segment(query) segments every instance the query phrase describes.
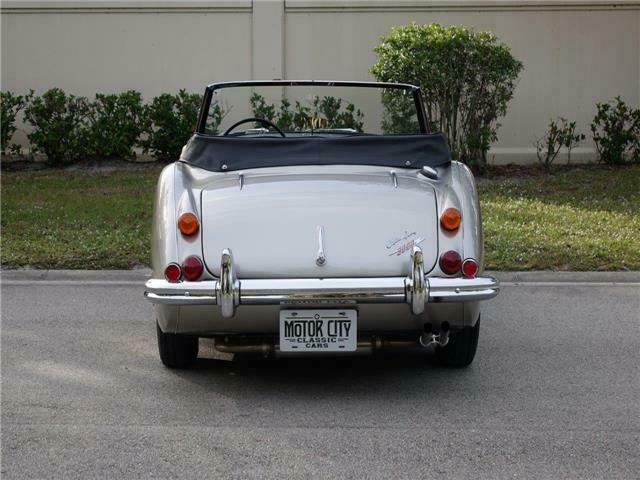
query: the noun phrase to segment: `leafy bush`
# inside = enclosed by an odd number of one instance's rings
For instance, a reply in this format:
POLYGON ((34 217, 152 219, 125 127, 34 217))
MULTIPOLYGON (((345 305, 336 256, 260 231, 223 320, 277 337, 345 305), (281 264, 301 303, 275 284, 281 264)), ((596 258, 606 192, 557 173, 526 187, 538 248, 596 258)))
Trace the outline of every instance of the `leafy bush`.
POLYGON ((173 161, 179 158, 182 148, 194 132, 202 99, 201 95, 188 93, 183 88, 177 95, 165 94, 155 97, 146 110, 146 115, 149 122, 147 132, 148 138, 141 143, 146 151, 151 151, 160 161, 173 161))
POLYGON ((311 128, 336 129, 350 128, 362 132, 364 114, 351 103, 346 103, 343 109, 343 100, 332 96, 314 97, 309 106, 304 106, 297 100, 292 110, 290 100, 283 98, 278 108, 273 104, 267 103, 264 97, 256 92, 249 98, 254 117, 263 118, 270 121, 284 131, 303 131, 311 128))
MULTIPOLYGON (((379 58, 370 70, 379 81, 409 82, 420 86, 423 92, 428 123, 431 130, 439 130, 446 136, 453 156, 468 164, 485 166, 487 153, 491 143, 497 139, 498 118, 506 114, 508 102, 512 99, 518 76, 523 67, 522 63, 513 57, 508 46, 501 43, 491 32, 478 32, 461 26, 443 27, 435 23, 425 25, 411 24, 393 28, 390 34, 382 37, 381 42, 374 50, 379 58)), ((387 131, 394 130, 393 118, 403 120, 402 110, 396 111, 399 105, 393 104, 394 97, 385 95, 383 101, 387 110, 383 127, 387 131)))
POLYGON ((33 126, 33 131, 27 135, 34 151, 45 153, 51 165, 61 165, 79 160, 89 152, 89 130, 87 118, 90 107, 86 98, 67 95, 62 89, 54 88, 47 91, 41 96, 34 96, 29 105, 26 106, 24 115, 25 121, 33 126))
MULTIPOLYGON (((147 138, 141 143, 146 151, 151 151, 160 161, 173 161, 179 158, 182 148, 193 134, 196 126, 202 100, 202 95, 189 93, 182 88, 177 95, 165 94, 155 97, 146 110, 147 121, 147 138)), ((216 135, 219 126, 227 112, 226 108, 213 101, 209 110, 205 132, 216 135)))
POLYGON ((0 125, 0 129, 1 148, 0 152, 3 156, 7 151, 17 154, 20 150, 20 146, 15 144, 8 144, 16 130, 15 121, 18 114, 30 100, 32 92, 26 96, 16 95, 9 91, 0 93, 0 108, 1 112, 0 125))
POLYGON ((550 171, 553 162, 563 147, 567 149, 568 157, 568 163, 570 163, 571 150, 581 141, 585 139, 585 135, 576 132, 576 122, 570 122, 566 119, 561 117, 558 121, 551 120, 544 136, 536 140, 537 157, 547 171, 550 171))
POLYGON ((627 156, 636 162, 640 160, 640 109, 629 108, 624 101, 618 96, 613 105, 611 103, 597 104, 597 112, 591 125, 594 141, 601 161, 607 164, 617 165, 625 163, 627 156))
POLYGON ((415 102, 412 94, 407 94, 407 91, 390 89, 383 92, 382 103, 384 108, 383 112, 382 131, 388 134, 392 134, 415 133, 420 132, 420 127, 417 119, 415 102))
POLYGON ((96 94, 95 99, 90 105, 89 116, 90 123, 89 138, 91 154, 101 157, 108 157, 131 158, 135 157, 134 147, 138 144, 140 136, 145 130, 147 121, 141 93, 134 91, 127 91, 119 94, 96 94))

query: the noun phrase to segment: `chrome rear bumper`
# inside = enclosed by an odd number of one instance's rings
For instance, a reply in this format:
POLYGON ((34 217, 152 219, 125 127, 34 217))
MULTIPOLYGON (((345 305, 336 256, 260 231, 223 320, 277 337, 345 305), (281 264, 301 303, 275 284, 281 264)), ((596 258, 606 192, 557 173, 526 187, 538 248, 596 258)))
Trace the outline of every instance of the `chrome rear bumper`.
POLYGON ((427 278, 424 273, 422 252, 418 246, 413 248, 411 274, 407 277, 299 279, 248 279, 238 280, 235 276, 231 252, 226 249, 222 255, 220 279, 206 281, 171 283, 163 279, 151 279, 146 283, 145 296, 151 303, 169 305, 218 305, 224 318, 234 317, 236 308, 240 305, 270 305, 375 304, 408 304, 413 314, 418 315, 424 311, 426 302, 468 302, 486 300, 495 297, 499 291, 499 282, 491 276, 470 279, 460 278, 427 278))

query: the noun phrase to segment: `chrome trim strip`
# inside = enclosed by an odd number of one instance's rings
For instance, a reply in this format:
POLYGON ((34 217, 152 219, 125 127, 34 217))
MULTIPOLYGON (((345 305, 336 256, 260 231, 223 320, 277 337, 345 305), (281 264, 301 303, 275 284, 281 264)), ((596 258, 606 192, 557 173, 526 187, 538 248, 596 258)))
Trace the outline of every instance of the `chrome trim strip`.
POLYGON ((458 278, 432 278, 428 279, 430 288, 429 297, 429 302, 459 302, 491 299, 499 293, 500 287, 498 280, 490 276, 485 277, 477 277, 472 279, 458 278))
MULTIPOLYGON (((236 286, 229 295, 233 298, 233 313, 238 305, 275 305, 285 303, 297 304, 340 303, 370 304, 381 303, 396 304, 409 303, 414 310, 422 295, 419 291, 416 295, 409 278, 395 277, 376 278, 289 279, 251 279, 232 282, 236 286)), ((219 305, 223 309, 219 299, 226 298, 222 295, 217 280, 193 282, 170 283, 163 279, 150 279, 146 284, 145 296, 151 303, 178 305, 219 305)), ((457 278, 426 278, 424 285, 424 302, 437 303, 476 301, 487 300, 496 296, 500 289, 499 282, 490 276, 471 279, 457 278)), ((224 310, 223 316, 227 317, 229 310, 224 310)))
POLYGON ((177 295, 158 294, 146 291, 145 296, 150 302, 155 304, 176 305, 213 305, 217 304, 217 300, 215 296, 199 296, 177 295))
POLYGON ((317 254, 316 263, 318 266, 322 266, 326 264, 326 257, 324 253, 324 230, 323 226, 318 226, 318 236, 319 248, 317 254))
POLYGON ((396 188, 398 188, 398 183, 396 171, 392 170, 389 172, 394 186, 396 188))
POLYGON ((397 277, 388 278, 341 278, 319 279, 259 279, 242 281, 241 296, 241 304, 250 304, 254 305, 267 304, 277 304, 283 302, 309 302, 327 302, 344 303, 348 302, 375 303, 405 303, 404 279, 397 277))
POLYGON ((145 285, 147 293, 152 293, 159 296, 163 296, 184 295, 192 297, 197 296, 211 296, 215 297, 218 283, 216 280, 210 281, 186 282, 184 281, 175 283, 166 281, 164 278, 152 278, 147 281, 145 285))
MULTIPOLYGON (((408 303, 414 316, 423 313, 427 302, 460 302, 485 300, 495 297, 499 292, 499 283, 494 277, 458 278, 425 277, 424 260, 421 248, 415 245, 411 257, 411 271, 409 277, 336 278, 247 279, 240 281, 236 278, 231 249, 224 249, 221 258, 221 274, 219 280, 171 283, 164 279, 151 279, 146 282, 145 296, 151 303, 175 305, 219 305, 223 318, 232 318, 238 305, 267 305, 290 304, 303 305, 326 304, 343 304, 408 303)), ((319 230, 320 249, 318 258, 324 257, 323 249, 322 226, 319 230)))

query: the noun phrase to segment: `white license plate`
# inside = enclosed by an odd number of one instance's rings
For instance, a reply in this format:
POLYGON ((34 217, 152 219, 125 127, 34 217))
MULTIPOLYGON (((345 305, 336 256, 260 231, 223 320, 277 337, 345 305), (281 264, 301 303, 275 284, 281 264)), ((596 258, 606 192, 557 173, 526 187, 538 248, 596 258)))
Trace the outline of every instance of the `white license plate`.
POLYGON ((351 352, 357 350, 357 310, 280 310, 280 350, 284 352, 351 352))

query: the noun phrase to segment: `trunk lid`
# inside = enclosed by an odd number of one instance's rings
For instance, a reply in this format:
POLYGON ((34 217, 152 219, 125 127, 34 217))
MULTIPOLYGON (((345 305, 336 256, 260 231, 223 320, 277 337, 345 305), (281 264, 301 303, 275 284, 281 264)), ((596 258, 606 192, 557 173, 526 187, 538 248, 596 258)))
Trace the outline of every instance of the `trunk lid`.
POLYGON ((213 275, 219 276, 222 250, 229 247, 232 251, 238 278, 309 278, 405 276, 409 271, 411 246, 416 243, 423 248, 425 269, 429 271, 435 266, 437 255, 437 213, 435 193, 431 185, 412 177, 397 177, 397 188, 389 171, 351 174, 342 172, 330 173, 325 170, 315 173, 304 172, 242 177, 242 185, 237 176, 214 182, 202 191, 202 224, 203 254, 206 266, 213 275), (327 262, 317 262, 321 245, 327 262))

